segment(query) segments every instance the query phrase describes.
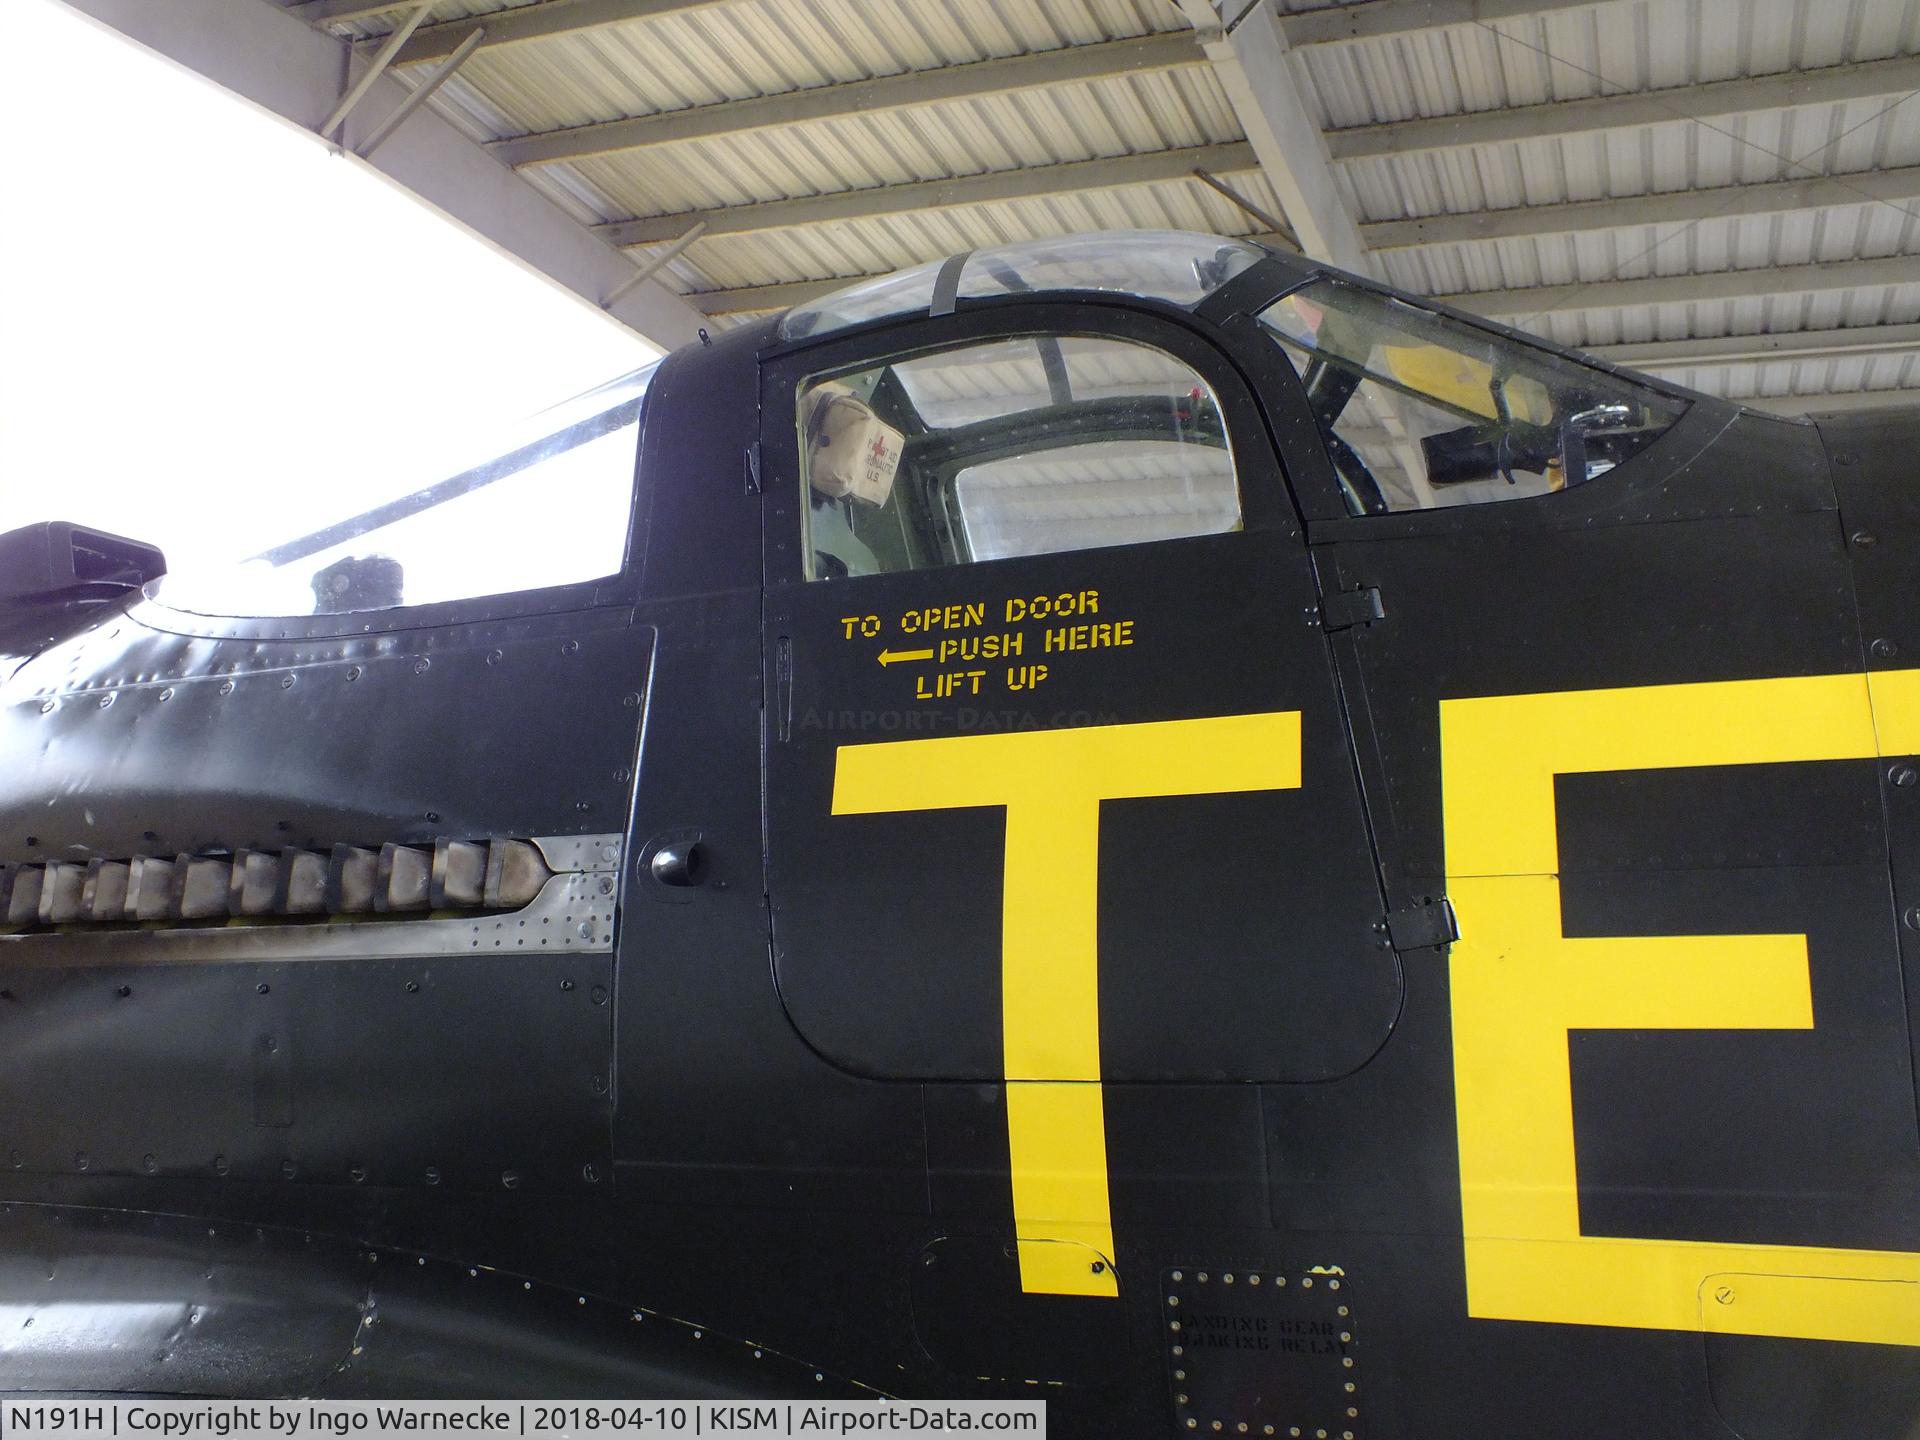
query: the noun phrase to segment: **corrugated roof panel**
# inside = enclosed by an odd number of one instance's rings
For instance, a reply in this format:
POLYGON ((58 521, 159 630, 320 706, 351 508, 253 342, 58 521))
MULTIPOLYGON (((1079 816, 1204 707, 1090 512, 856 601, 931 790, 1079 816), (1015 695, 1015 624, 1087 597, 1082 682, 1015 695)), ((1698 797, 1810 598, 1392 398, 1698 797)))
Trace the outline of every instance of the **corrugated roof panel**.
POLYGON ((611 203, 634 215, 653 215, 842 191, 1237 140, 1241 135, 1219 86, 1209 72, 1194 70, 1104 80, 1040 91, 1023 91, 934 106, 869 114, 624 152, 572 162, 579 175, 611 203))
MULTIPOLYGON (((671 14, 480 51, 433 104, 479 139, 514 135, 1181 28, 1181 12, 1165 0, 1038 0, 960 5, 935 0, 716 0, 671 14)), ((1494 109, 1845 64, 1920 51, 1920 0, 1614 0, 1592 6, 1298 50, 1288 61, 1311 113, 1329 128, 1494 109)), ((815 122, 529 169, 526 178, 585 223, 772 201, 1242 139, 1242 129, 1211 69, 1199 66, 815 122)), ((1608 280, 1898 255, 1920 255, 1920 201, 1884 204, 1861 198, 1815 212, 1607 226, 1577 232, 1381 252, 1378 267, 1390 282, 1431 294, 1543 286, 1526 325, 1571 345, 1920 320, 1920 282, 1858 293, 1775 294, 1604 311, 1579 308, 1583 287, 1608 280)), ((1375 157, 1336 166, 1336 184, 1360 221, 1547 205, 1920 165, 1920 99, 1882 98, 1613 131, 1375 157)), ((676 288, 710 290, 880 272, 972 247, 1084 229, 1166 227, 1248 234, 1265 226, 1194 181, 1173 181, 702 239, 662 274, 676 288)), ((1774 360, 1667 372, 1731 395, 1917 386, 1920 359, 1886 355, 1843 361, 1774 360)), ((440 0, 435 20, 488 13, 531 0, 440 0)), ((1225 177, 1257 206, 1278 213, 1278 198, 1257 172, 1225 177)), ((391 25, 391 15, 340 30, 368 34, 391 25)))
POLYGON ((1912 51, 1916 14, 1912 0, 1886 4, 1835 4, 1828 0, 1618 0, 1607 5, 1406 33, 1360 43, 1317 46, 1295 52, 1324 108, 1319 120, 1331 128, 1643 91, 1882 58, 1912 51))
POLYGON ((817 0, 803 7, 772 0, 730 0, 663 16, 586 29, 529 42, 481 48, 464 68, 465 77, 510 119, 503 135, 536 132, 1120 38, 1181 27, 1177 11, 1142 0, 1059 0, 1005 7, 935 5, 922 0, 817 0))
POLYGON ((525 174, 528 183, 560 205, 580 223, 589 226, 627 218, 626 212, 616 207, 568 166, 554 166, 528 170, 525 174))
POLYGON ((1706 125, 1683 122, 1612 132, 1356 160, 1340 167, 1359 219, 1366 221, 1629 196, 1920 165, 1920 98, 1873 100, 1733 117, 1706 125))
POLYGON ((1384 278, 1402 287, 1433 294, 1593 283, 1611 280, 1829 262, 1920 252, 1920 201, 1906 207, 1865 200, 1858 204, 1814 211, 1641 226, 1536 237, 1462 243, 1380 253, 1384 278))

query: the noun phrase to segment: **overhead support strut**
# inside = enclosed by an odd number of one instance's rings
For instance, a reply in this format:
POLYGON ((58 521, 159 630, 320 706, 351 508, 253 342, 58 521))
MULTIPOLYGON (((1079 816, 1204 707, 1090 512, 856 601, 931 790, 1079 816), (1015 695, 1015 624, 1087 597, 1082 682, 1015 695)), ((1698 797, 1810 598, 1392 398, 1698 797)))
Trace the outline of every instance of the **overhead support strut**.
POLYGON ((627 293, 651 278, 704 234, 708 228, 708 222, 701 219, 670 245, 650 258, 636 269, 634 274, 623 282, 602 302, 603 308, 609 308, 627 293))
POLYGON ((370 158, 383 142, 441 87, 453 75, 480 44, 485 34, 484 29, 477 29, 381 123, 363 144, 359 152, 363 158, 370 158))
POLYGON ((1287 60, 1288 42, 1273 0, 1257 0, 1226 28, 1212 0, 1177 0, 1193 27, 1271 186, 1280 199, 1283 214, 1304 253, 1358 274, 1375 273, 1359 230, 1338 188, 1324 139, 1299 90, 1287 60))
POLYGON ((432 8, 432 0, 422 0, 390 36, 358 80, 353 83, 319 129, 320 137, 330 139, 387 69, 401 47, 425 18, 432 8))
POLYGON ((1300 247, 1285 222, 1264 209, 1203 168, 1196 167, 1192 172, 1194 177, 1244 212, 1262 223, 1269 233, 1259 238, 1299 253, 1300 247))

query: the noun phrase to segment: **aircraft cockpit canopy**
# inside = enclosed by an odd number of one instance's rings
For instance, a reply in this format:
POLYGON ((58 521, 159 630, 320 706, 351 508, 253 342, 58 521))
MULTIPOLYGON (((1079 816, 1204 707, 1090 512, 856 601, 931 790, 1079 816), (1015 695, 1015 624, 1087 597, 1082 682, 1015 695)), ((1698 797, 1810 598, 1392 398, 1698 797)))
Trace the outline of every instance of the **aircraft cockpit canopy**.
POLYGON ((1641 451, 1682 416, 1688 405, 1675 395, 1551 350, 1446 316, 1353 281, 1323 275, 1288 293, 1260 314, 1262 325, 1290 356, 1299 371, 1349 509, 1358 515, 1523 498, 1586 483, 1641 451))
MULTIPOLYGON (((773 350, 724 349, 708 363, 744 368, 792 352, 779 410, 796 426, 807 577, 822 580, 1222 534, 1247 524, 1242 471, 1267 442, 1240 376, 1217 362, 1229 322, 1261 372, 1284 354, 1297 375, 1346 510, 1360 516, 1539 496, 1585 484, 1641 452, 1687 412, 1688 395, 1243 240, 1172 231, 1073 235, 973 251, 843 289, 791 311, 773 325, 773 350)), ((597 581, 621 571, 635 502, 637 433, 652 366, 550 409, 489 444, 475 437, 382 458, 317 495, 300 533, 223 567, 182 566, 150 592, 163 606, 202 614, 283 617, 353 614, 597 581)))
POLYGON ((780 322, 781 339, 815 338, 877 320, 930 311, 936 301, 942 274, 958 265, 951 299, 975 299, 1052 291, 1101 291, 1195 307, 1237 275, 1266 258, 1268 251, 1249 243, 1189 232, 1136 231, 1051 238, 975 251, 851 286, 791 310, 780 322))
POLYGON ((811 579, 829 579, 1222 533, 1244 523, 1233 445, 1219 400, 1201 370, 1159 346, 1057 308, 1064 295, 1102 291, 1194 309, 1258 263, 1273 260, 1270 290, 1250 296, 1262 332, 1297 371, 1348 512, 1361 516, 1517 499, 1578 487, 1637 455, 1686 413, 1685 395, 1396 295, 1362 281, 1309 270, 1245 242, 1171 232, 1070 237, 975 252, 846 289, 786 316, 782 336, 809 339, 887 319, 941 314, 972 298, 1031 297, 1050 325, 1003 311, 1002 334, 935 345, 909 330, 891 355, 880 331, 857 367, 822 369, 796 389, 811 579))

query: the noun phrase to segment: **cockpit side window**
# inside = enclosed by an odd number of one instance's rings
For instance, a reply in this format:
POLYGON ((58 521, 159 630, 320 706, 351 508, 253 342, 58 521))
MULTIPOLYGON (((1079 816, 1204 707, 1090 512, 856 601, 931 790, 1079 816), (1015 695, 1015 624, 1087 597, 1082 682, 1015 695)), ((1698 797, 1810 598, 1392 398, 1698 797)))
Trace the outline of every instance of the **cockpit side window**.
POLYGON ((1355 514, 1380 514, 1536 496, 1589 482, 1642 450, 1678 421, 1687 402, 1610 372, 1442 315, 1348 281, 1322 277, 1290 293, 1261 313, 1261 322, 1299 369, 1349 511, 1355 514))
POLYGON ((1240 527, 1241 506, 1234 464, 1220 410, 1206 381, 1181 360, 1147 345, 1104 337, 1035 334, 913 354, 853 372, 811 377, 799 390, 796 421, 802 465, 809 578, 819 580, 1212 534, 1240 527))

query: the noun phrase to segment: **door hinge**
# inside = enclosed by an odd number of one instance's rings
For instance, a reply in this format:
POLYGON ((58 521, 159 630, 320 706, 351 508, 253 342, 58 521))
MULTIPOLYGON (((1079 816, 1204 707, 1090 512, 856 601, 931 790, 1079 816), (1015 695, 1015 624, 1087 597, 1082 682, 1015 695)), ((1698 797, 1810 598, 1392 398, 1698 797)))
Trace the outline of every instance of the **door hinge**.
POLYGON ((1323 599, 1320 606, 1321 628, 1329 633, 1356 626, 1369 624, 1384 617, 1385 611, 1379 590, 1373 586, 1360 589, 1329 594, 1323 599))
POLYGON ((1400 953, 1443 946, 1460 939, 1456 915, 1449 901, 1443 896, 1388 913, 1383 922, 1391 949, 1400 953))
POLYGON ((793 666, 790 637, 780 636, 776 641, 774 667, 774 706, 777 738, 782 744, 791 740, 792 726, 793 666))
POLYGON ((757 495, 762 493, 760 444, 756 441, 746 446, 744 454, 745 490, 748 495, 757 495))

